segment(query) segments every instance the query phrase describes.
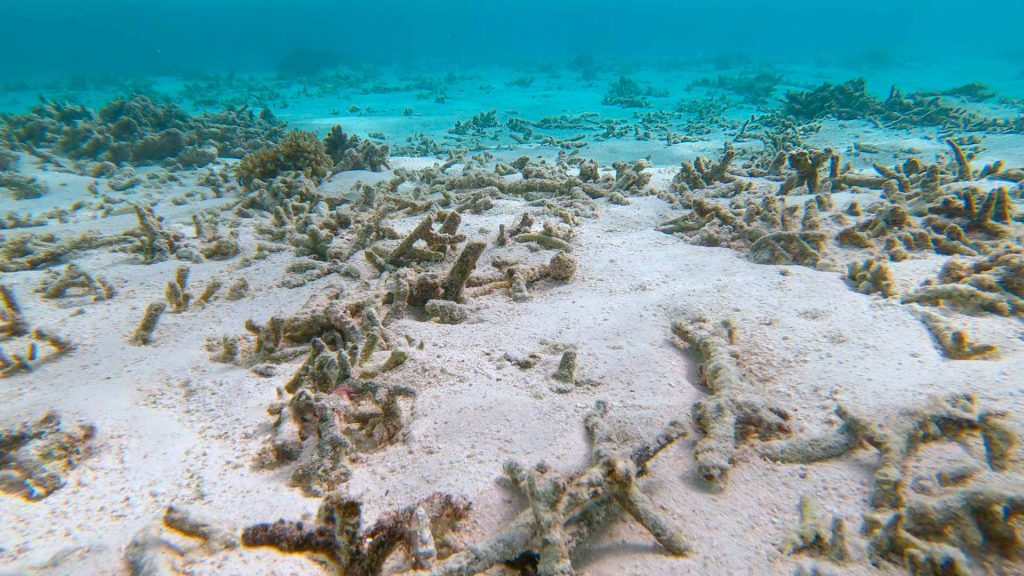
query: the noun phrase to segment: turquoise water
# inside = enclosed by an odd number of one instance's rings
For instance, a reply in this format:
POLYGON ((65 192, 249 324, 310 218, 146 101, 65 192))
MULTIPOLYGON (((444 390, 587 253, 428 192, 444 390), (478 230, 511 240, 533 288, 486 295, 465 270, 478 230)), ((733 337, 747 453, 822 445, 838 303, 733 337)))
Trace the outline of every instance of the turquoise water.
POLYGON ((875 0, 827 3, 751 0, 712 3, 645 0, 626 2, 569 0, 506 3, 463 0, 398 1, 181 0, 170 2, 135 0, 6 0, 4 56, 0 57, 0 75, 161 73, 174 72, 252 72, 266 70, 290 49, 301 48, 332 52, 347 65, 453 66, 559 64, 584 53, 601 60, 637 60, 649 63, 703 60, 727 55, 779 63, 846 63, 870 68, 913 61, 931 68, 966 64, 995 79, 1002 72, 1008 79, 1021 74, 1024 24, 1012 15, 1020 8, 1019 1, 1001 0, 972 5, 953 0, 902 2, 875 0))
MULTIPOLYGON (((1002 96, 1024 97, 1024 22, 1013 16, 1019 3, 1003 0, 973 7, 951 0, 932 2, 886 2, 875 0, 848 3, 768 2, 760 0, 720 3, 694 3, 646 0, 625 3, 570 0, 547 2, 489 3, 461 0, 346 2, 272 0, 246 3, 238 0, 155 2, 139 0, 8 0, 4 2, 5 40, 0 62, 0 111, 18 112, 35 103, 37 93, 98 104, 114 93, 150 88, 169 98, 180 98, 180 85, 208 74, 275 77, 288 69, 362 74, 382 83, 423 76, 470 75, 472 80, 450 90, 446 116, 482 106, 555 109, 568 105, 577 110, 597 104, 574 92, 587 90, 587 83, 572 82, 585 68, 604 90, 604 76, 623 72, 651 79, 674 105, 694 77, 723 72, 774 71, 798 85, 865 75, 880 95, 895 82, 906 90, 939 89, 974 81, 986 82, 1002 96), (535 79, 527 89, 504 90, 508 75, 535 79), (476 99, 470 84, 495 88, 476 99)), ((419 112, 432 115, 432 107, 395 94, 358 97, 339 89, 328 95, 335 105, 384 108, 418 104, 419 112)), ((205 101, 183 102, 192 109, 219 108, 222 95, 211 92, 205 101)), ((295 95, 279 84, 275 109, 294 104, 295 95)), ((311 114, 304 110, 283 113, 300 122, 311 114)))

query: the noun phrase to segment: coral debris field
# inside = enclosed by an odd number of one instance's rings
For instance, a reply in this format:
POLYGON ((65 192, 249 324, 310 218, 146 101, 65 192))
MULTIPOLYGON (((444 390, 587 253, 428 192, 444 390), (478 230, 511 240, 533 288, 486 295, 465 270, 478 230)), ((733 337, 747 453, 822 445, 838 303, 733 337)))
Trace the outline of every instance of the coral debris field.
POLYGON ((0 574, 725 574, 967 574, 1024 572, 1024 471, 1017 439, 1024 424, 1024 128, 1021 103, 978 84, 874 91, 864 78, 808 81, 795 71, 695 68, 657 74, 589 64, 583 69, 509 71, 435 77, 369 69, 281 79, 208 76, 164 84, 68 86, 30 106, 16 87, 6 87, 13 106, 0 125, 0 574))

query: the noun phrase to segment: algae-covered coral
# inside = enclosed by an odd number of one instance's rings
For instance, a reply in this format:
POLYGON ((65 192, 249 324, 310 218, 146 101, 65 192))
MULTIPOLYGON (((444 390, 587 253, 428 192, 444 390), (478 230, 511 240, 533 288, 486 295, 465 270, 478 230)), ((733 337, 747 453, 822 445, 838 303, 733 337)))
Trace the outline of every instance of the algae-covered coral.
POLYGON ((303 131, 289 132, 278 144, 271 148, 257 151, 245 156, 237 166, 238 179, 244 185, 250 185, 256 180, 269 180, 286 172, 298 172, 317 182, 326 176, 330 163, 330 158, 324 145, 314 133, 303 131))

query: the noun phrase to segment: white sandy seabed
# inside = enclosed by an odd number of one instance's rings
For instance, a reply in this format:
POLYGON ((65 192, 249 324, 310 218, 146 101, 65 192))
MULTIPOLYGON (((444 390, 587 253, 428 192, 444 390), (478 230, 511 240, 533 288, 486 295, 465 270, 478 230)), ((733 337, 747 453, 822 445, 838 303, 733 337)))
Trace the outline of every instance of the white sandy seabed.
MULTIPOLYGON (((934 395, 960 390, 978 395, 980 404, 1009 411, 1015 429, 1024 414, 1020 321, 993 317, 967 317, 972 337, 1001 346, 1002 354, 992 361, 955 361, 944 358, 921 322, 899 302, 854 292, 838 272, 755 264, 731 249, 694 246, 654 228, 677 213, 656 197, 637 197, 627 207, 600 202, 600 218, 583 220, 574 242, 580 269, 572 283, 536 287, 531 302, 513 303, 504 292, 472 299, 470 321, 454 326, 404 319, 390 327, 426 344, 390 376, 417 389, 406 441, 363 456, 345 490, 365 503, 367 520, 440 491, 468 498, 473 508, 457 537, 467 545, 493 534, 526 506, 521 496, 496 483, 503 461, 546 462, 567 474, 587 466, 589 451, 582 420, 598 398, 609 402, 611 422, 627 446, 655 436, 672 418, 686 421, 691 433, 654 459, 641 487, 684 532, 694 549, 686 559, 666 555, 632 519, 618 519, 580 554, 575 567, 586 575, 653 574, 788 574, 812 560, 781 554, 777 547, 799 522, 797 506, 802 494, 813 493, 830 512, 847 517, 855 530, 864 511, 878 454, 871 449, 812 465, 774 464, 757 456, 754 442, 742 445, 724 490, 712 490, 698 479, 692 452, 701 434, 691 422, 691 406, 704 395, 695 358, 673 345, 670 321, 682 317, 732 318, 739 328, 736 348, 745 375, 792 413, 799 434, 833 426, 836 401, 882 417, 934 395), (562 345, 579 349, 579 377, 592 384, 558 395, 549 388, 562 345), (524 371, 505 360, 506 355, 540 354, 539 365, 524 371)), ((302 359, 264 378, 240 367, 210 362, 206 337, 244 333, 243 321, 296 312, 310 295, 334 283, 356 291, 360 281, 332 276, 292 290, 277 286, 290 255, 283 252, 238 269, 231 261, 192 265, 192 283, 200 285, 213 276, 249 279, 252 296, 162 317, 152 347, 129 346, 128 339, 148 302, 160 299, 179 262, 139 265, 124 254, 91 252, 76 261, 116 285, 117 297, 106 302, 58 304, 32 293, 43 272, 6 274, 32 324, 56 327, 78 345, 72 354, 0 383, 0 422, 5 426, 36 418, 48 409, 97 425, 92 452, 71 474, 67 486, 40 502, 0 497, 0 574, 123 574, 123 548, 142 527, 159 519, 168 505, 177 504, 233 529, 280 518, 313 520, 319 502, 288 486, 288 469, 263 471, 253 465, 270 432, 266 409, 302 359)), ((186 555, 186 573, 192 575, 328 574, 324 566, 305 556, 243 548, 210 555, 186 555)), ((511 224, 525 207, 516 201, 500 201, 492 211, 464 217, 461 230, 472 239, 492 240, 500 224, 511 224)), ((934 256, 893 265, 898 287, 908 289, 935 272, 942 260, 934 256)), ((841 574, 904 573, 892 563, 872 568, 860 550, 858 560, 841 568, 841 574)), ((188 230, 190 213, 210 204, 160 207, 168 222, 188 230)), ((89 180, 40 171, 40 178, 65 181, 58 194, 77 195, 89 180)), ((134 216, 103 220, 107 232, 134 226, 134 216)), ((666 186, 674 167, 655 168, 654 186, 666 186)), ((401 233, 414 227, 416 217, 392 222, 401 233)), ((255 248, 255 238, 242 232, 243 253, 255 248)), ((423 162, 397 159, 395 166, 423 162)))

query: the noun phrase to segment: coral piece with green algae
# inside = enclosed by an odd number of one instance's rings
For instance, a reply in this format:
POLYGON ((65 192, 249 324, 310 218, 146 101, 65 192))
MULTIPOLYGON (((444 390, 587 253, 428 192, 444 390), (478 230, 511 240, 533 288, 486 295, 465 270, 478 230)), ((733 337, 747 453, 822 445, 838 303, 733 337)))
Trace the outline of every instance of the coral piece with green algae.
POLYGON ((68 475, 88 452, 88 444, 94 438, 96 431, 94 426, 80 424, 73 428, 63 425, 59 413, 49 412, 35 423, 23 423, 17 427, 0 431, 0 491, 24 497, 30 500, 39 500, 45 498, 66 485, 68 475))
POLYGON ((706 481, 718 484, 725 483, 727 473, 733 466, 737 443, 754 434, 765 440, 791 434, 790 413, 782 407, 764 398, 762 393, 741 374, 741 368, 731 349, 728 331, 725 326, 714 327, 699 319, 694 321, 679 320, 672 323, 672 333, 688 344, 701 358, 701 372, 703 381, 710 394, 693 405, 693 417, 706 435, 697 442, 695 456, 700 476, 706 481))

